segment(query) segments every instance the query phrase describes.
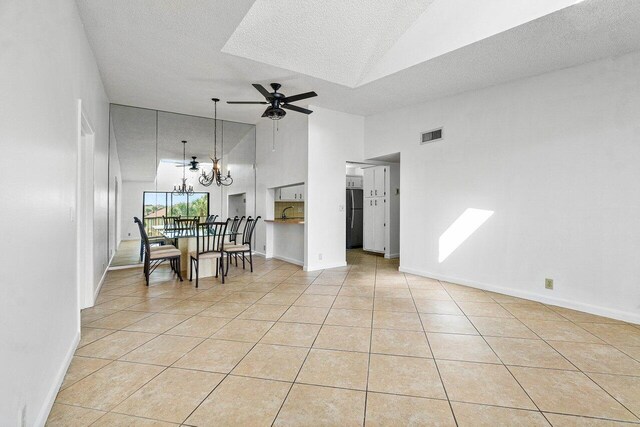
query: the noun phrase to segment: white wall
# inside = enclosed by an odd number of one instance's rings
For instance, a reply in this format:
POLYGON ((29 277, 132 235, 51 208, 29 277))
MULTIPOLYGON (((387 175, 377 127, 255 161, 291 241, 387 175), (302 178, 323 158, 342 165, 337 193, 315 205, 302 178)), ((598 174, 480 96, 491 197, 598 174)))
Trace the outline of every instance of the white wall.
POLYGON ((396 163, 391 163, 387 169, 389 172, 387 176, 388 183, 385 183, 388 189, 387 193, 385 238, 387 243, 385 253, 385 257, 390 258, 398 258, 400 250, 400 195, 398 191, 400 188, 400 164, 396 163))
MULTIPOLYGON (((3 223, 13 225, 3 228, 3 241, 11 245, 2 245, 2 271, 10 271, 10 275, 3 278, 4 297, 0 300, 0 362, 0 420, 7 425, 21 425, 24 410, 24 425, 43 425, 79 336, 78 290, 76 284, 76 225, 75 218, 78 133, 78 98, 82 103, 96 133, 95 159, 96 201, 95 213, 96 261, 99 265, 107 260, 107 212, 108 102, 95 61, 85 36, 75 2, 71 0, 9 0, 2 3, 0 17, 0 45, 0 79, 3 83, 0 98, 0 137, 3 153, 0 162, 2 182, 0 198, 4 207, 11 206, 15 209, 2 209, 3 223), (29 165, 26 171, 23 162, 29 165)), ((102 275, 97 264, 95 276, 102 275)))
POLYGON ((250 132, 225 155, 224 164, 224 172, 230 170, 234 180, 231 186, 222 188, 223 194, 223 207, 224 217, 235 216, 235 213, 230 213, 228 204, 230 195, 236 195, 244 193, 246 201, 245 208, 247 217, 251 216, 255 217, 255 172, 254 168, 255 160, 255 132, 250 132))
POLYGON ((255 250, 263 254, 267 243, 267 226, 263 219, 268 219, 268 212, 273 213, 273 196, 269 197, 268 191, 273 188, 305 182, 307 178, 308 119, 304 114, 290 113, 277 124, 275 151, 273 149, 273 122, 268 119, 260 119, 256 125, 256 215, 262 216, 262 220, 258 222, 255 232, 255 250))
POLYGON ((640 262, 640 184, 640 53, 634 53, 402 109, 367 117, 365 156, 369 158, 401 151, 401 270, 450 280, 629 320, 640 322, 640 262), (438 242, 440 235, 468 208, 491 210, 496 213, 442 263, 438 263, 438 242), (444 126, 444 141, 422 146, 418 144, 419 132, 444 126), (544 278, 555 279, 555 291, 544 290, 544 278))
POLYGON ((309 115, 308 179, 305 199, 307 239, 305 261, 305 269, 310 270, 337 267, 346 265, 346 215, 345 210, 346 198, 345 165, 346 161, 361 161, 363 156, 364 138, 364 117, 312 106, 313 114, 309 115))

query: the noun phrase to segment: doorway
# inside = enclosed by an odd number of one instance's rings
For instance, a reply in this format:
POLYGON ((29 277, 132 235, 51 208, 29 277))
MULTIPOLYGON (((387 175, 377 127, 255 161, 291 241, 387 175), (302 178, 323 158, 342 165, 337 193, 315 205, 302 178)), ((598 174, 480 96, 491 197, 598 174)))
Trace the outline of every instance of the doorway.
POLYGON ((232 218, 236 216, 241 217, 246 216, 246 193, 238 193, 240 194, 228 195, 228 216, 232 218))
POLYGON ((80 310, 94 305, 94 250, 93 246, 94 214, 94 159, 95 137, 94 129, 82 107, 81 101, 79 101, 79 135, 78 140, 76 208, 77 228, 77 272, 78 304, 80 310))

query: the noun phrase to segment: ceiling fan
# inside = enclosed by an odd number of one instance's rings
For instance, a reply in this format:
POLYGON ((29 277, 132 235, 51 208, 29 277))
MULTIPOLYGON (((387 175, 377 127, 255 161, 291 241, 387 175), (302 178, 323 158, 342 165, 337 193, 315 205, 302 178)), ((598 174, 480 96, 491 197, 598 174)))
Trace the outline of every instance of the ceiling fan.
POLYGON ((315 92, 312 91, 291 96, 287 96, 277 91, 282 87, 279 83, 271 83, 270 85, 274 92, 268 92, 261 84, 252 84, 264 97, 267 101, 227 101, 228 104, 256 104, 269 105, 262 115, 262 117, 267 117, 273 120, 279 120, 286 115, 285 109, 311 115, 312 111, 292 104, 290 103, 297 101, 317 96, 315 92))
POLYGON ((174 163, 176 167, 181 167, 183 168, 188 166, 190 171, 195 171, 199 170, 199 163, 196 156, 191 156, 192 160, 188 162, 179 160, 163 160, 164 162, 169 163, 174 163))

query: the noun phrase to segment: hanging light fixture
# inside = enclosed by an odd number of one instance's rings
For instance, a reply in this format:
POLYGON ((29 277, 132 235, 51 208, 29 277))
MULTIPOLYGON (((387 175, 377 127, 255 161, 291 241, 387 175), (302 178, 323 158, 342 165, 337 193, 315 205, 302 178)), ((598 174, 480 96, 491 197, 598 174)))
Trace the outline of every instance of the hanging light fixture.
MULTIPOLYGON (((211 159, 213 163, 212 169, 208 174, 203 167, 199 179, 200 184, 204 186, 209 186, 215 182, 217 186, 230 186, 233 182, 230 171, 227 171, 226 177, 222 173, 221 158, 217 158, 217 104, 220 100, 217 98, 212 98, 214 105, 214 155, 211 159)), ((222 124, 222 143, 223 145, 224 129, 224 121, 222 124)))
POLYGON ((194 193, 193 185, 187 184, 186 173, 186 169, 187 165, 186 160, 186 145, 187 141, 183 140, 182 142, 183 146, 183 176, 181 184, 175 185, 174 186, 172 193, 178 195, 190 195, 194 193))

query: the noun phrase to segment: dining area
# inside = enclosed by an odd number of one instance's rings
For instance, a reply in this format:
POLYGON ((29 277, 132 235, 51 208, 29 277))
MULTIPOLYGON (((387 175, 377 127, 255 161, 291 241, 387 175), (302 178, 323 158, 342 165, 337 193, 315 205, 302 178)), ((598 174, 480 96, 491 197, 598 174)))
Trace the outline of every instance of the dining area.
POLYGON ((255 125, 217 119, 218 100, 214 98, 211 103, 211 117, 202 117, 123 105, 110 105, 111 134, 110 157, 118 159, 113 168, 115 194, 111 203, 109 224, 116 229, 116 240, 108 242, 112 256, 110 269, 138 268, 147 285, 157 283, 170 275, 180 282, 188 281, 197 289, 202 278, 212 278, 224 284, 231 268, 252 273, 256 248, 256 227, 262 226, 256 210, 256 181, 255 174, 256 142, 255 125))
POLYGON ((218 220, 218 215, 213 214, 204 218, 162 217, 163 224, 151 226, 154 237, 150 237, 144 224, 138 217, 134 217, 134 222, 138 225, 140 233, 140 257, 147 286, 151 275, 155 269, 166 262, 182 283, 182 272, 188 271, 188 281, 194 281, 197 289, 200 277, 217 277, 223 285, 231 265, 244 269, 248 268, 253 273, 253 237, 256 225, 261 217, 230 217, 225 220, 218 220))

